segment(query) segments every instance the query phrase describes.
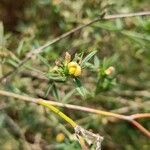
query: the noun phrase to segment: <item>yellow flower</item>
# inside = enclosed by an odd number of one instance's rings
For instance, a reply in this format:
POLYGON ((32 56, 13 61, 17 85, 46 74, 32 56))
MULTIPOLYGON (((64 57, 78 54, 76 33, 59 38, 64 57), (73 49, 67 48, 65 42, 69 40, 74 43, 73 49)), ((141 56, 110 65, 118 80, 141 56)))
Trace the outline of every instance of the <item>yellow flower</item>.
POLYGON ((80 65, 75 62, 72 62, 68 63, 68 66, 69 74, 75 76, 80 76, 81 74, 81 69, 80 65))
POLYGON ((56 137, 56 141, 59 142, 63 142, 65 138, 65 135, 62 133, 58 133, 56 137))

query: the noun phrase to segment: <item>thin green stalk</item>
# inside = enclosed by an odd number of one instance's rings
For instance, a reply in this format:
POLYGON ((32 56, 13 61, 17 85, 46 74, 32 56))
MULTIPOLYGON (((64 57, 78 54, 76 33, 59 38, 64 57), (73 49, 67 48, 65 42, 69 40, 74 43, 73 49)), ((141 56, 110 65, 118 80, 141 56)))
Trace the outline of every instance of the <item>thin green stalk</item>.
POLYGON ((77 125, 73 120, 62 112, 58 109, 49 103, 48 103, 45 101, 39 99, 38 101, 38 105, 39 104, 50 109, 52 111, 58 115, 71 125, 74 129, 77 125))

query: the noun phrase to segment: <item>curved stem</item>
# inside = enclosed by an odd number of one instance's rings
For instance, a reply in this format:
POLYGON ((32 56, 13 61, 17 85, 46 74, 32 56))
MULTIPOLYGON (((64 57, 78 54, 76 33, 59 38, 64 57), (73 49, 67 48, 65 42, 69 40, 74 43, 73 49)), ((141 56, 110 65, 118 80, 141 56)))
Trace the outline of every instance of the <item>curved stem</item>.
POLYGON ((133 120, 131 121, 130 121, 134 126, 142 132, 142 133, 150 138, 150 132, 139 123, 137 121, 133 120))
POLYGON ((57 114, 67 122, 74 128, 77 126, 76 122, 74 121, 69 117, 62 112, 58 109, 52 105, 40 99, 39 99, 37 103, 43 106, 47 107, 52 111, 57 114))

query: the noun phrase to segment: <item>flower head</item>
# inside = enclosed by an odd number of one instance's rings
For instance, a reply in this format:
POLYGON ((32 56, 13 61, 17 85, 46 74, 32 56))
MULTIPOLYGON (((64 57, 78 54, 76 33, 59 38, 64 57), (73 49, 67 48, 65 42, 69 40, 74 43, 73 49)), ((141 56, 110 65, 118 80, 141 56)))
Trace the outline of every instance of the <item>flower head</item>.
POLYGON ((81 75, 81 66, 75 62, 72 62, 68 63, 68 68, 70 76, 71 75, 76 76, 76 77, 81 75))

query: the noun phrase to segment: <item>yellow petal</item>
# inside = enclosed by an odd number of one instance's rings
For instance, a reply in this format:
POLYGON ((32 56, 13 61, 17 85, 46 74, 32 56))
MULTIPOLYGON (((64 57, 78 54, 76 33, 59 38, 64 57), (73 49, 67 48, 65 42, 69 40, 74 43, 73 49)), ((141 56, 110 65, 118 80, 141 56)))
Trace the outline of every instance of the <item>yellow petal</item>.
POLYGON ((69 63, 68 64, 68 68, 73 67, 75 67, 79 65, 75 62, 71 62, 69 63))
POLYGON ((76 68, 74 67, 70 67, 69 69, 69 73, 70 75, 74 75, 74 74, 76 70, 76 68))
POLYGON ((81 74, 81 67, 79 66, 78 65, 75 71, 74 76, 80 76, 81 74))
POLYGON ((80 65, 75 62, 70 62, 69 64, 68 62, 68 67, 69 73, 70 75, 79 76, 81 75, 81 69, 80 65))

